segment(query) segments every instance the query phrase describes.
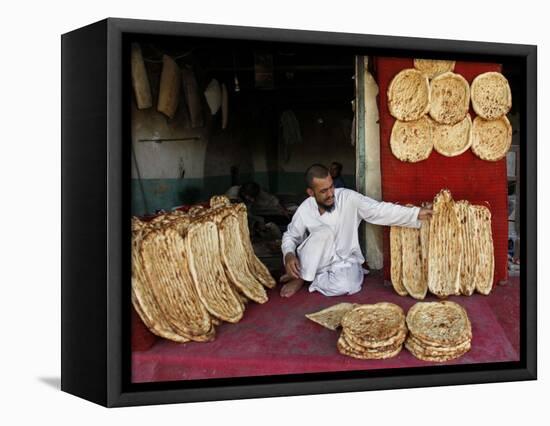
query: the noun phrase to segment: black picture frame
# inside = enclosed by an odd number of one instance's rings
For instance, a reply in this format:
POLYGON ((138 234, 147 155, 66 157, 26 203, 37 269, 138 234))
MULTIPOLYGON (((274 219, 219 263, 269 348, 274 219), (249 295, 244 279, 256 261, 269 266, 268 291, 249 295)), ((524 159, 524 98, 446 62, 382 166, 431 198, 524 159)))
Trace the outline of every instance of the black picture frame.
POLYGON ((537 46, 527 45, 413 38, 170 22, 109 18, 62 35, 62 307, 61 390, 108 407, 372 390, 527 380, 537 378, 537 224, 536 174, 537 127, 537 46), (130 216, 129 187, 130 172, 129 149, 123 142, 127 137, 124 125, 128 112, 123 100, 129 99, 121 80, 129 61, 124 49, 125 36, 130 34, 224 38, 263 41, 308 43, 351 47, 377 55, 439 57, 450 54, 457 58, 497 62, 514 61, 520 68, 524 84, 520 105, 522 125, 520 138, 521 184, 521 288, 520 361, 516 362, 329 373, 140 384, 132 384, 129 379, 130 275, 130 216))

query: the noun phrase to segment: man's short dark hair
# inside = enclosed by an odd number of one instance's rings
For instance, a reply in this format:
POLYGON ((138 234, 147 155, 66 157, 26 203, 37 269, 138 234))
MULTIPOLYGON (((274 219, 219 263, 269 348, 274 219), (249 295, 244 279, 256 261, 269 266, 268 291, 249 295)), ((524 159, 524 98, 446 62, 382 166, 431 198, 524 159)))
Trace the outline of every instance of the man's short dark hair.
POLYGON ((305 173, 305 177, 306 185, 310 188, 312 188, 314 178, 323 179, 329 176, 329 169, 325 166, 321 164, 313 164, 307 169, 305 173))
POLYGON ((260 190, 260 186, 255 182, 245 182, 239 189, 239 197, 241 198, 245 198, 242 196, 247 196, 256 199, 259 194, 260 190))

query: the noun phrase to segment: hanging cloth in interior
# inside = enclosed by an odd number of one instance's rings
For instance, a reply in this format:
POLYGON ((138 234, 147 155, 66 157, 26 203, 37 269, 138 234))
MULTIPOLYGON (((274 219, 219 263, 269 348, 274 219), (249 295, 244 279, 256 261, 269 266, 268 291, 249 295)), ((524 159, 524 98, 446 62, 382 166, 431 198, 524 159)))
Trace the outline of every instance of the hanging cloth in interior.
POLYGON ((291 152, 289 148, 293 145, 300 144, 303 142, 299 123, 297 118, 293 111, 289 110, 284 110, 281 115, 279 122, 279 143, 283 145, 284 158, 287 163, 289 161, 291 152))

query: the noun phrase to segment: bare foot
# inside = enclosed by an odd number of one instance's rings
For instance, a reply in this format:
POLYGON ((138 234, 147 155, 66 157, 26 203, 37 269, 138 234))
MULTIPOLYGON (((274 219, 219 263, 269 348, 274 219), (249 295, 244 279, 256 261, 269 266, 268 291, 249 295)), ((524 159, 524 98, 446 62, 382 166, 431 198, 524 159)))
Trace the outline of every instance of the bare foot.
POLYGON ((288 298, 292 296, 303 286, 304 282, 304 280, 300 279, 292 279, 282 286, 280 293, 281 297, 283 297, 288 298))
POLYGON ((290 275, 285 273, 285 274, 282 275, 279 280, 279 283, 283 284, 288 282, 289 281, 293 279, 290 275))

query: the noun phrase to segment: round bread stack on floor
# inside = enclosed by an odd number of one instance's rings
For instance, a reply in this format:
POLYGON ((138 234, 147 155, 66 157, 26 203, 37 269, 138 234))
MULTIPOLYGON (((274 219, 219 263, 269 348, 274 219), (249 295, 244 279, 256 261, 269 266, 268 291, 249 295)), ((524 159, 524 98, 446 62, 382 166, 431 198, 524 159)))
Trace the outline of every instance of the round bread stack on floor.
POLYGON ((382 302, 374 304, 360 305, 346 314, 341 321, 342 331, 337 343, 338 351, 344 355, 360 359, 384 359, 396 356, 401 350, 407 334, 404 311, 398 306, 391 303, 382 302))
POLYGON ((472 334, 470 321, 464 308, 458 304, 450 301, 440 302, 420 302, 411 307, 407 313, 406 322, 409 332, 405 346, 416 358, 427 361, 443 362, 457 358, 465 354, 471 347, 472 334))

